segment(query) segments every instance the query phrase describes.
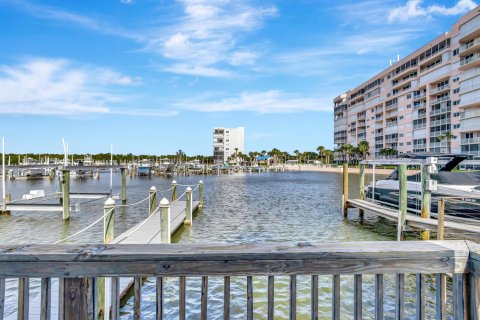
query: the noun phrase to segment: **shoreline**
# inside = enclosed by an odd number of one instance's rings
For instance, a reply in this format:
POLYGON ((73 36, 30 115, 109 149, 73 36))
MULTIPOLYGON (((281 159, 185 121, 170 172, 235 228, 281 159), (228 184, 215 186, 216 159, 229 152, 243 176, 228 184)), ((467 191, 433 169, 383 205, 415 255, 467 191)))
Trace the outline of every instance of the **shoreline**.
MULTIPOLYGON (((299 166, 292 166, 291 169, 293 171, 319 172, 323 172, 342 173, 343 171, 343 167, 335 167, 313 166, 308 166, 303 165, 299 166)), ((390 175, 394 169, 385 169, 375 169, 375 174, 383 174, 390 175)), ((349 168, 349 173, 359 174, 359 168, 355 167, 351 167, 353 168, 349 168)), ((365 168, 365 173, 372 174, 373 170, 370 168, 365 168)), ((407 174, 413 174, 419 172, 416 170, 407 170, 407 174)))

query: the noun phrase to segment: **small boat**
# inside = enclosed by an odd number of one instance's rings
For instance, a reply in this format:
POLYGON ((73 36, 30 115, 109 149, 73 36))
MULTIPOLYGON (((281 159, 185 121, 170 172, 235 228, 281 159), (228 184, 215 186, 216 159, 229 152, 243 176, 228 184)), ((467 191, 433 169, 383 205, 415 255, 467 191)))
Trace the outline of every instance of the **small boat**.
MULTIPOLYGON (((74 178, 78 179, 82 179, 87 177, 87 170, 85 169, 78 169, 71 172, 71 177, 74 178)), ((77 164, 78 167, 83 167, 84 165, 84 163, 81 159, 77 164)))
MULTIPOLYGON (((468 158, 468 155, 458 154, 415 153, 402 155, 403 158, 415 160, 421 160, 431 157, 437 158, 440 167, 436 173, 432 173, 430 178, 437 181, 437 190, 432 192, 431 201, 431 208, 432 216, 436 217, 437 205, 439 198, 457 197, 458 200, 453 201, 449 201, 445 209, 445 214, 450 218, 461 218, 456 220, 460 221, 464 218, 469 218, 480 219, 480 172, 463 172, 453 171, 462 161, 468 158)), ((394 170, 386 179, 376 181, 371 183, 365 188, 366 194, 366 198, 373 199, 377 202, 398 208, 399 194, 399 186, 398 171, 394 170)), ((421 185, 421 173, 417 173, 412 175, 407 176, 407 200, 408 210, 417 214, 421 209, 422 190, 421 185)))
POLYGON ((43 177, 45 173, 45 169, 43 168, 27 168, 29 169, 24 169, 20 170, 20 175, 26 177, 28 178, 26 179, 32 179, 41 178, 43 177))
POLYGON ((152 165, 151 161, 145 159, 141 161, 141 162, 137 169, 137 175, 140 176, 151 176, 152 170, 153 165, 152 165))

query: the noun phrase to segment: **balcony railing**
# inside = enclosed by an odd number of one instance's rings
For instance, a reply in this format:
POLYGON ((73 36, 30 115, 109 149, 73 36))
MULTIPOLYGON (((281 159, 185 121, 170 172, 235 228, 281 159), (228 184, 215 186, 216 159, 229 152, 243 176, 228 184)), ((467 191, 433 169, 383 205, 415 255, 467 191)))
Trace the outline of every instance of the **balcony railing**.
POLYGON ((394 126, 395 126, 399 123, 396 121, 390 121, 392 122, 387 122, 386 125, 387 127, 394 126))
POLYGON ((398 113, 398 111, 394 111, 392 112, 386 113, 385 117, 386 119, 394 117, 397 117, 398 113))
POLYGON ((416 130, 426 128, 426 123, 423 123, 419 124, 413 125, 413 129, 416 130))
POLYGON ((449 119, 433 120, 431 120, 430 123, 430 127, 440 125, 447 124, 451 124, 451 119, 447 118, 449 119))
POLYGON ((413 100, 416 100, 421 99, 426 97, 426 92, 422 92, 424 93, 421 93, 417 95, 414 94, 413 96, 413 100))
POLYGON ((443 97, 435 99, 432 99, 431 101, 431 105, 432 105, 448 101, 449 99, 450 101, 450 97, 449 96, 445 96, 443 97))
POLYGON ((480 55, 479 53, 475 53, 474 55, 468 58, 462 59, 460 61, 460 67, 464 66, 468 64, 478 60, 480 59, 480 55))
POLYGON ((479 44, 480 44, 480 38, 477 38, 472 41, 468 43, 461 45, 459 49, 459 53, 462 53, 467 50, 479 44))
POLYGON ((460 119, 464 119, 471 118, 480 117, 480 110, 476 110, 478 111, 467 111, 460 114, 460 119))
POLYGON ((449 84, 445 84, 439 87, 436 87, 432 89, 431 90, 431 94, 436 94, 446 90, 450 89, 450 85, 449 84))
POLYGON ((451 107, 444 107, 430 111, 430 112, 431 117, 432 115, 436 115, 444 113, 451 112, 451 107))
POLYGON ((395 108, 398 107, 398 101, 397 103, 393 103, 385 107, 386 110, 390 110, 395 108))
POLYGON ((467 138, 461 139, 461 144, 475 144, 480 143, 480 137, 475 137, 473 138, 467 138))
POLYGON ((425 318, 442 318, 435 310, 453 310, 453 319, 476 319, 480 271, 480 246, 471 241, 400 241, 318 243, 312 242, 265 244, 200 244, 148 245, 0 245, 0 297, 5 297, 5 280, 18 279, 18 319, 29 310, 29 283, 32 278, 41 278, 40 318, 49 319, 54 292, 60 293, 59 305, 60 319, 95 319, 98 282, 95 278, 103 277, 108 279, 102 287, 109 293, 105 305, 112 319, 120 319, 120 278, 134 277, 132 312, 122 310, 122 315, 135 319, 150 318, 161 319, 170 314, 178 314, 178 318, 213 319, 235 316, 254 320, 254 300, 265 293, 265 318, 273 319, 279 296, 274 293, 277 277, 288 277, 288 290, 284 301, 291 319, 296 319, 297 306, 308 308, 311 319, 318 319, 319 303, 331 298, 331 307, 327 311, 331 319, 349 318, 362 319, 362 306, 371 305, 377 319, 384 319, 384 303, 388 287, 384 280, 394 276, 393 292, 398 320, 410 314, 426 312, 425 318), (297 299, 297 281, 308 281, 311 300, 306 307, 303 301, 297 299), (220 308, 212 308, 211 287, 221 290, 220 308), (432 285, 436 293, 436 308, 425 308, 432 285), (331 284, 327 290, 319 290, 319 275, 328 276, 331 284), (142 279, 147 277, 153 282, 153 289, 148 293, 142 289, 142 279), (232 294, 231 277, 238 277, 244 284, 232 294), (406 298, 407 287, 415 292, 417 304, 408 302, 406 298), (142 295, 150 295, 152 308, 146 312, 142 295), (340 296, 353 305, 345 314, 340 302, 340 296), (177 278, 178 282, 166 288, 165 278, 177 278), (178 303, 166 303, 166 294, 176 297, 178 303), (52 278, 60 278, 59 285, 52 289, 52 278), (341 279, 353 278, 353 289, 341 279), (199 293, 187 299, 187 293, 192 290, 199 293), (340 294, 346 290, 353 290, 352 296, 340 294), (371 285, 364 275, 374 275, 371 285), (436 277, 434 282, 425 285, 425 280, 436 277), (406 278, 412 273, 417 281, 406 278), (266 279, 254 285, 254 279, 266 279), (369 294, 361 294, 365 290, 369 290, 369 294), (452 285, 447 287, 447 279, 452 285))
POLYGON ((424 102, 420 102, 422 103, 414 103, 413 107, 414 109, 415 110, 426 107, 426 103, 424 102))

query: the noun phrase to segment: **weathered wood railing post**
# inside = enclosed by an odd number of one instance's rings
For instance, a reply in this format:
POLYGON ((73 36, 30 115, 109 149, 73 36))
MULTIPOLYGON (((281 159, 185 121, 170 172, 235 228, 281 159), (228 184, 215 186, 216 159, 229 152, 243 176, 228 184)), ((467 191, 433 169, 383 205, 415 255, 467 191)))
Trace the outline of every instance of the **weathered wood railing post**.
POLYGON ((199 183, 199 207, 202 208, 203 208, 204 204, 204 184, 202 180, 200 180, 199 183))
POLYGON ((123 167, 119 170, 121 170, 122 190, 122 202, 124 205, 127 201, 127 197, 126 184, 127 177, 126 168, 123 167))
MULTIPOLYGON (((359 199, 361 200, 365 200, 365 165, 362 163, 360 163, 359 170, 359 199)), ((359 210, 359 214, 362 219, 364 215, 364 210, 360 209, 359 210)))
POLYGON ((105 201, 104 206, 104 243, 106 244, 111 243, 114 239, 115 216, 115 202, 113 198, 109 198, 105 201))
POLYGON ((95 307, 93 279, 91 278, 65 278, 62 282, 63 287, 59 291, 64 293, 62 299, 63 305, 60 309, 62 314, 59 315, 59 319, 78 320, 95 320, 95 307))
POLYGON ((343 165, 343 189, 342 204, 342 208, 343 216, 346 218, 348 215, 348 202, 347 204, 348 198, 348 165, 349 164, 345 163, 343 165))
POLYGON ((399 206, 397 234, 397 240, 403 240, 403 233, 404 227, 406 223, 407 205, 407 183, 406 168, 406 164, 399 164, 398 167, 399 189, 399 206))
POLYGON ((172 192, 171 201, 176 201, 177 199, 177 184, 176 180, 173 180, 172 183, 172 192))
POLYGON ((154 213, 156 206, 156 194, 157 190, 155 186, 152 186, 149 191, 149 215, 151 215, 154 213))
POLYGON ((445 229, 444 231, 445 213, 445 199, 441 198, 438 200, 437 211, 437 240, 444 240, 444 235, 445 229))
MULTIPOLYGON (((447 286, 446 275, 441 273, 436 273, 436 309, 437 319, 443 320, 447 318, 446 299, 446 288, 447 286)), ((443 198, 440 198, 438 202, 437 211, 437 240, 444 240, 444 223, 445 201, 443 198)))
POLYGON ((169 201, 165 198, 163 198, 160 202, 161 225, 160 227, 161 229, 161 243, 163 243, 167 244, 171 243, 171 236, 170 215, 170 205, 169 201))
MULTIPOLYGON (((421 183, 422 191, 421 189, 422 194, 421 207, 421 218, 430 218, 431 204, 431 192, 428 184, 430 180, 430 170, 427 161, 421 165, 421 183)), ((421 240, 429 240, 430 236, 429 230, 421 230, 420 235, 421 240)))
POLYGON ((192 225, 193 223, 192 204, 192 191, 191 187, 187 187, 186 192, 186 209, 185 207, 186 214, 186 218, 184 222, 184 224, 192 225))
POLYGON ((63 215, 63 220, 69 220, 70 218, 70 193, 69 195, 70 187, 70 171, 68 170, 62 170, 62 174, 61 187, 62 193, 63 215))

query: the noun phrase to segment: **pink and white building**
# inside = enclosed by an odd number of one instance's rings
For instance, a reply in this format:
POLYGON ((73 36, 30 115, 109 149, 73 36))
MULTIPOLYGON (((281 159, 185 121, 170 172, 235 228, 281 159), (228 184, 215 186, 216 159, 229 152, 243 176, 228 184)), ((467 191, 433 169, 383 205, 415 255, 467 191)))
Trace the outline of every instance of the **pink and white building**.
POLYGON ((451 140, 451 153, 463 153, 480 156, 480 6, 465 15, 446 32, 409 55, 393 64, 383 71, 357 87, 342 94, 334 99, 334 142, 337 148, 348 143, 355 147, 362 140, 368 141, 370 146, 369 158, 379 157, 380 150, 389 148, 397 150, 399 154, 414 152, 448 152, 448 142, 444 140, 440 141, 438 137, 449 131, 457 138, 451 140))

